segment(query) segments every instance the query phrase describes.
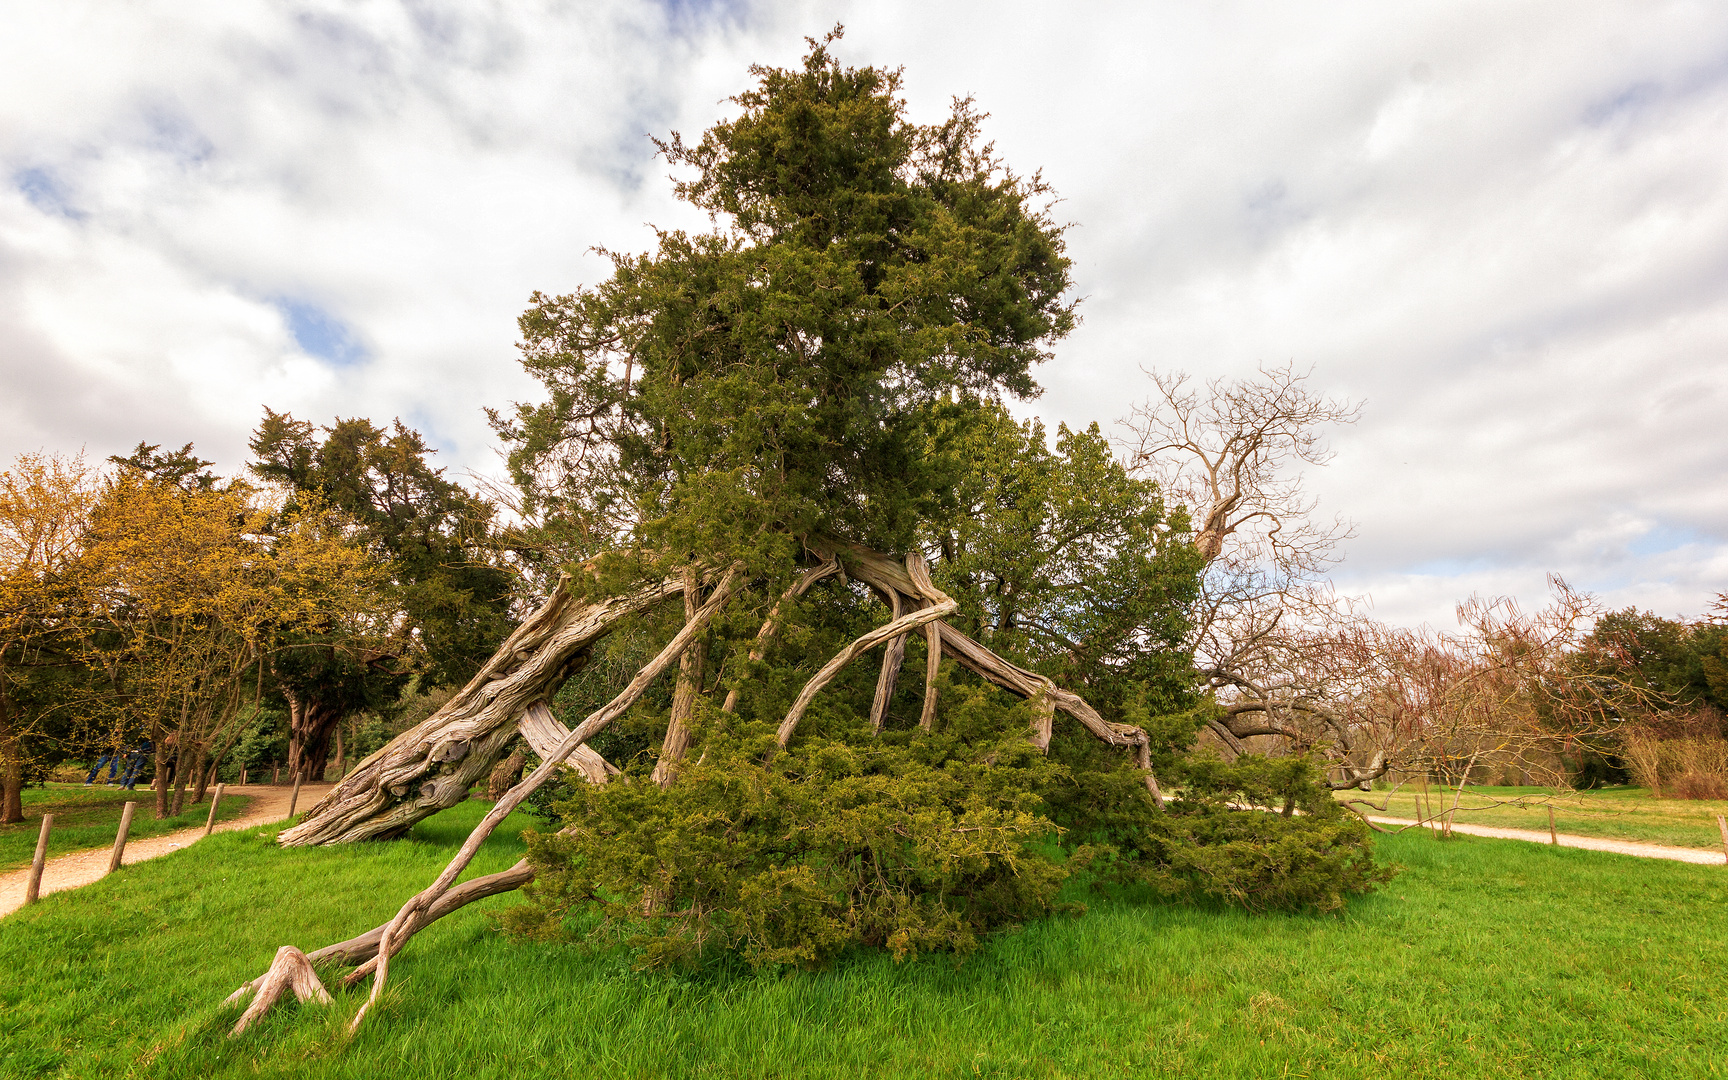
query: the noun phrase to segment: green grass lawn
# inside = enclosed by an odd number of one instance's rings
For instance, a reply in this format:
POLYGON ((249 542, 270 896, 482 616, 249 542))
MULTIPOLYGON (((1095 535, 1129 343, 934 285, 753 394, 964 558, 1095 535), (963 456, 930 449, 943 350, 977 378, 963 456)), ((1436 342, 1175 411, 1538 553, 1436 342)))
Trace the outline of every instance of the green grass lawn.
MULTIPOLYGON (((1652 798, 1647 788, 1621 788, 1556 793, 1546 787, 1465 787, 1455 822, 1546 831, 1549 827, 1547 805, 1551 798, 1558 831, 1579 835, 1720 850, 1723 844, 1715 815, 1728 814, 1728 802, 1652 798), (1522 805, 1501 802, 1510 799, 1519 799, 1522 805)), ((1388 806, 1390 816, 1416 818, 1421 794, 1406 785, 1397 792, 1342 792, 1338 797, 1370 800, 1376 806, 1388 806)), ((1431 787, 1429 800, 1435 815, 1451 805, 1455 792, 1431 787)))
MULTIPOLYGON (((337 990, 335 1007, 279 1011, 238 1041, 224 1037, 236 1014, 217 1005, 237 984, 262 972, 279 944, 317 947, 376 925, 435 874, 485 806, 471 801, 416 828, 407 840, 318 850, 276 849, 263 829, 227 833, 0 920, 0 1075, 38 1077, 895 1077, 1684 1077, 1728 1075, 1728 870, 1465 837, 1443 842, 1416 832, 1378 840, 1383 854, 1407 867, 1386 891, 1354 903, 1344 917, 1268 916, 1162 904, 1131 896, 1096 897, 1087 916, 1053 918, 996 940, 961 965, 931 957, 899 966, 883 955, 855 956, 822 973, 635 974, 624 957, 506 941, 491 928, 491 913, 518 900, 507 895, 472 906, 418 936, 394 964, 385 1001, 351 1042, 340 1033, 365 992, 337 990)), ((500 870, 520 854, 516 817, 480 852, 473 873, 500 870)))
MULTIPOLYGON (((40 788, 26 788, 22 794, 26 821, 0 827, 0 873, 30 865, 39 834, 42 814, 51 813, 55 818, 49 841, 49 857, 77 850, 112 847, 125 801, 139 801, 129 831, 129 842, 204 825, 209 813, 209 801, 189 807, 180 815, 160 820, 154 818, 154 792, 144 789, 128 792, 112 787, 52 783, 40 788)), ((225 794, 216 814, 220 822, 244 815, 251 797, 225 794)))

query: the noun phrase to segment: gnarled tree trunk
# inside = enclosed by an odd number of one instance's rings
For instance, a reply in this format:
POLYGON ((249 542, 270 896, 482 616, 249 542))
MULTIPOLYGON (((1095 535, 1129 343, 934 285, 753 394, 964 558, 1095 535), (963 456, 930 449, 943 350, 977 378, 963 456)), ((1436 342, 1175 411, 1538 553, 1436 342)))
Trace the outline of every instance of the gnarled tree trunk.
POLYGON ((585 658, 586 651, 625 618, 645 610, 683 590, 682 580, 670 579, 626 595, 590 603, 575 598, 563 581, 545 604, 519 627, 473 679, 438 711, 357 765, 299 824, 281 834, 278 842, 288 846, 347 842, 400 835, 421 820, 462 800, 471 785, 486 777, 518 730, 519 721, 528 707, 549 697, 585 658))
POLYGON ((283 692, 289 706, 290 729, 288 751, 288 770, 290 776, 298 776, 309 783, 322 781, 330 754, 331 741, 344 716, 342 709, 314 697, 296 693, 286 686, 283 692))

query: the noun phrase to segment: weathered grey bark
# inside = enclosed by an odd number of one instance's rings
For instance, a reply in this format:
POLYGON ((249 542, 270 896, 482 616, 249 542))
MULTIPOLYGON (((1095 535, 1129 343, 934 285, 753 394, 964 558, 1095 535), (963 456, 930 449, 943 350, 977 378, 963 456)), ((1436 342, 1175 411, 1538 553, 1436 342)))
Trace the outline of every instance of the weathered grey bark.
MULTIPOLYGON (((662 787, 669 786, 676 772, 677 765, 688 749, 692 738, 691 725, 706 666, 706 650, 703 637, 699 636, 691 640, 682 655, 661 752, 652 773, 652 781, 662 787)), ((686 575, 683 597, 686 623, 695 618, 700 598, 700 583, 693 571, 686 575)))
MULTIPOLYGON (((534 870, 525 859, 504 871, 469 880, 449 890, 417 918, 407 936, 411 936, 437 920, 478 900, 519 889, 534 879, 534 870)), ((325 964, 348 966, 360 965, 375 958, 383 934, 390 924, 385 923, 354 938, 325 947, 307 955, 314 965, 325 964)), ((406 938, 399 937, 397 949, 406 938)))
MULTIPOLYGON (((543 701, 529 707, 518 722, 518 729, 536 755, 544 760, 553 756, 570 733, 555 717, 543 701)), ((590 783, 603 784, 622 773, 597 752, 584 744, 576 747, 566 758, 566 762, 590 783)))
POLYGON ((926 669, 924 695, 919 727, 927 731, 933 730, 938 703, 938 681, 942 653, 940 628, 934 623, 924 627, 926 646, 926 669))
MULTIPOLYGON (((873 732, 880 733, 886 720, 887 709, 895 689, 903 661, 908 634, 901 634, 890 640, 885 650, 872 705, 870 717, 873 732)), ((900 594, 896 592, 890 596, 892 618, 897 619, 902 616, 904 604, 900 594)))
POLYGON ((419 821, 462 800, 470 786, 485 777, 516 733, 519 718, 529 706, 550 696, 581 660, 585 652, 625 618, 643 611, 681 591, 683 582, 672 578, 627 595, 591 603, 580 601, 562 581, 550 599, 518 628, 468 685, 434 714, 363 761, 309 812, 300 824, 282 833, 278 842, 289 846, 347 842, 399 835, 419 821))
POLYGON ((243 999, 249 992, 254 994, 253 1001, 230 1032, 230 1037, 238 1036, 274 1005, 284 992, 292 990, 299 1002, 314 1000, 321 1004, 331 1004, 331 999, 306 955, 293 946, 281 946, 265 975, 241 986, 223 1004, 234 1004, 243 999))

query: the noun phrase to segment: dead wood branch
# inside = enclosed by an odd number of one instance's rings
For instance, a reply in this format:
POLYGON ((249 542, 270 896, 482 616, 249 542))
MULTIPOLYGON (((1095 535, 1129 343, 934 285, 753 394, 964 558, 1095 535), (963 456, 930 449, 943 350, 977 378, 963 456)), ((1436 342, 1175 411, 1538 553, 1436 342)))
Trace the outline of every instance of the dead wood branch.
MULTIPOLYGON (((559 722, 544 702, 537 702, 526 710, 519 721, 518 729, 536 755, 543 759, 550 757, 571 732, 559 722)), ((613 777, 621 775, 621 771, 584 743, 573 750, 566 761, 589 783, 603 784, 613 777)))
POLYGON ((297 825, 281 833, 278 842, 286 846, 348 842, 399 835, 419 821, 462 800, 471 786, 484 777, 515 735, 518 719, 529 705, 547 698, 585 657, 585 652, 624 620, 667 599, 682 589, 681 581, 670 578, 623 596, 586 604, 570 594, 567 581, 561 581, 551 598, 513 633, 496 654, 466 686, 432 716, 396 738, 356 767, 297 825))
MULTIPOLYGON (((687 751, 692 737, 690 722, 694 715, 706 664, 706 650, 703 637, 697 635, 688 645, 680 659, 671 708, 660 754, 652 773, 652 781, 664 788, 672 782, 678 763, 687 751)), ((695 617, 701 597, 699 577, 693 570, 686 573, 683 597, 685 617, 687 622, 695 617)))
MULTIPOLYGON (((914 576, 909 574, 907 580, 914 583, 912 595, 931 601, 931 605, 906 614, 856 639, 840 651, 809 680, 791 706, 777 731, 778 746, 784 747, 788 744, 802 716, 821 689, 859 655, 876 645, 931 623, 958 610, 958 603, 930 585, 931 595, 924 595, 914 576)), ((907 558, 908 568, 914 564, 922 565, 922 556, 915 553, 907 558)), ((929 580, 926 572, 923 580, 929 580)))
MULTIPOLYGON (((418 916, 405 934, 399 935, 397 951, 405 940, 437 920, 481 899, 520 889, 534 879, 534 869, 525 859, 504 871, 463 882, 443 894, 424 912, 418 916)), ((328 964, 350 966, 363 964, 375 957, 383 934, 391 923, 387 922, 354 938, 324 947, 307 956, 313 965, 328 964)))
MULTIPOLYGON (((883 728, 889 703, 895 690, 906 647, 907 635, 901 634, 891 639, 886 647, 871 708, 870 719, 872 731, 879 734, 883 728)), ((903 613, 904 602, 900 594, 896 592, 890 596, 892 617, 897 620, 903 613)))

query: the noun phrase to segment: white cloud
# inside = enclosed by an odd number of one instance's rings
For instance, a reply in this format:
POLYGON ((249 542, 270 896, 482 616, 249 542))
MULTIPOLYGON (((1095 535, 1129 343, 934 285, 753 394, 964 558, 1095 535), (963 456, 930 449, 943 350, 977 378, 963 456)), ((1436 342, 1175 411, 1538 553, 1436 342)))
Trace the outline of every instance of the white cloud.
POLYGON ((453 464, 489 467, 492 449, 478 408, 534 393, 513 362, 514 318, 531 290, 564 291, 605 272, 589 247, 647 248, 647 224, 703 224, 672 199, 645 136, 706 127, 755 60, 784 64, 837 19, 847 22, 846 58, 905 66, 913 112, 934 120, 953 94, 975 93, 1008 162, 1044 172, 1063 195, 1087 321, 1040 375, 1050 390, 1033 408, 1056 420, 1112 419, 1144 390, 1139 364, 1230 376, 1264 361, 1315 364, 1317 383, 1369 401, 1362 423, 1337 435, 1338 459, 1311 481, 1329 506, 1360 521, 1339 584, 1373 594, 1381 616, 1448 623, 1452 600, 1473 591, 1537 594, 1551 569, 1615 602, 1697 614, 1728 579, 1728 437, 1720 422, 1728 388, 1728 9, 1708 2, 1041 4, 936 3, 405 5, 401 4, 14 5, 0 55, 0 258, 0 452, 87 444, 97 454, 188 438, 232 468, 263 404, 313 418, 398 415, 426 430, 453 464), (361 359, 321 360, 315 323, 361 359))

